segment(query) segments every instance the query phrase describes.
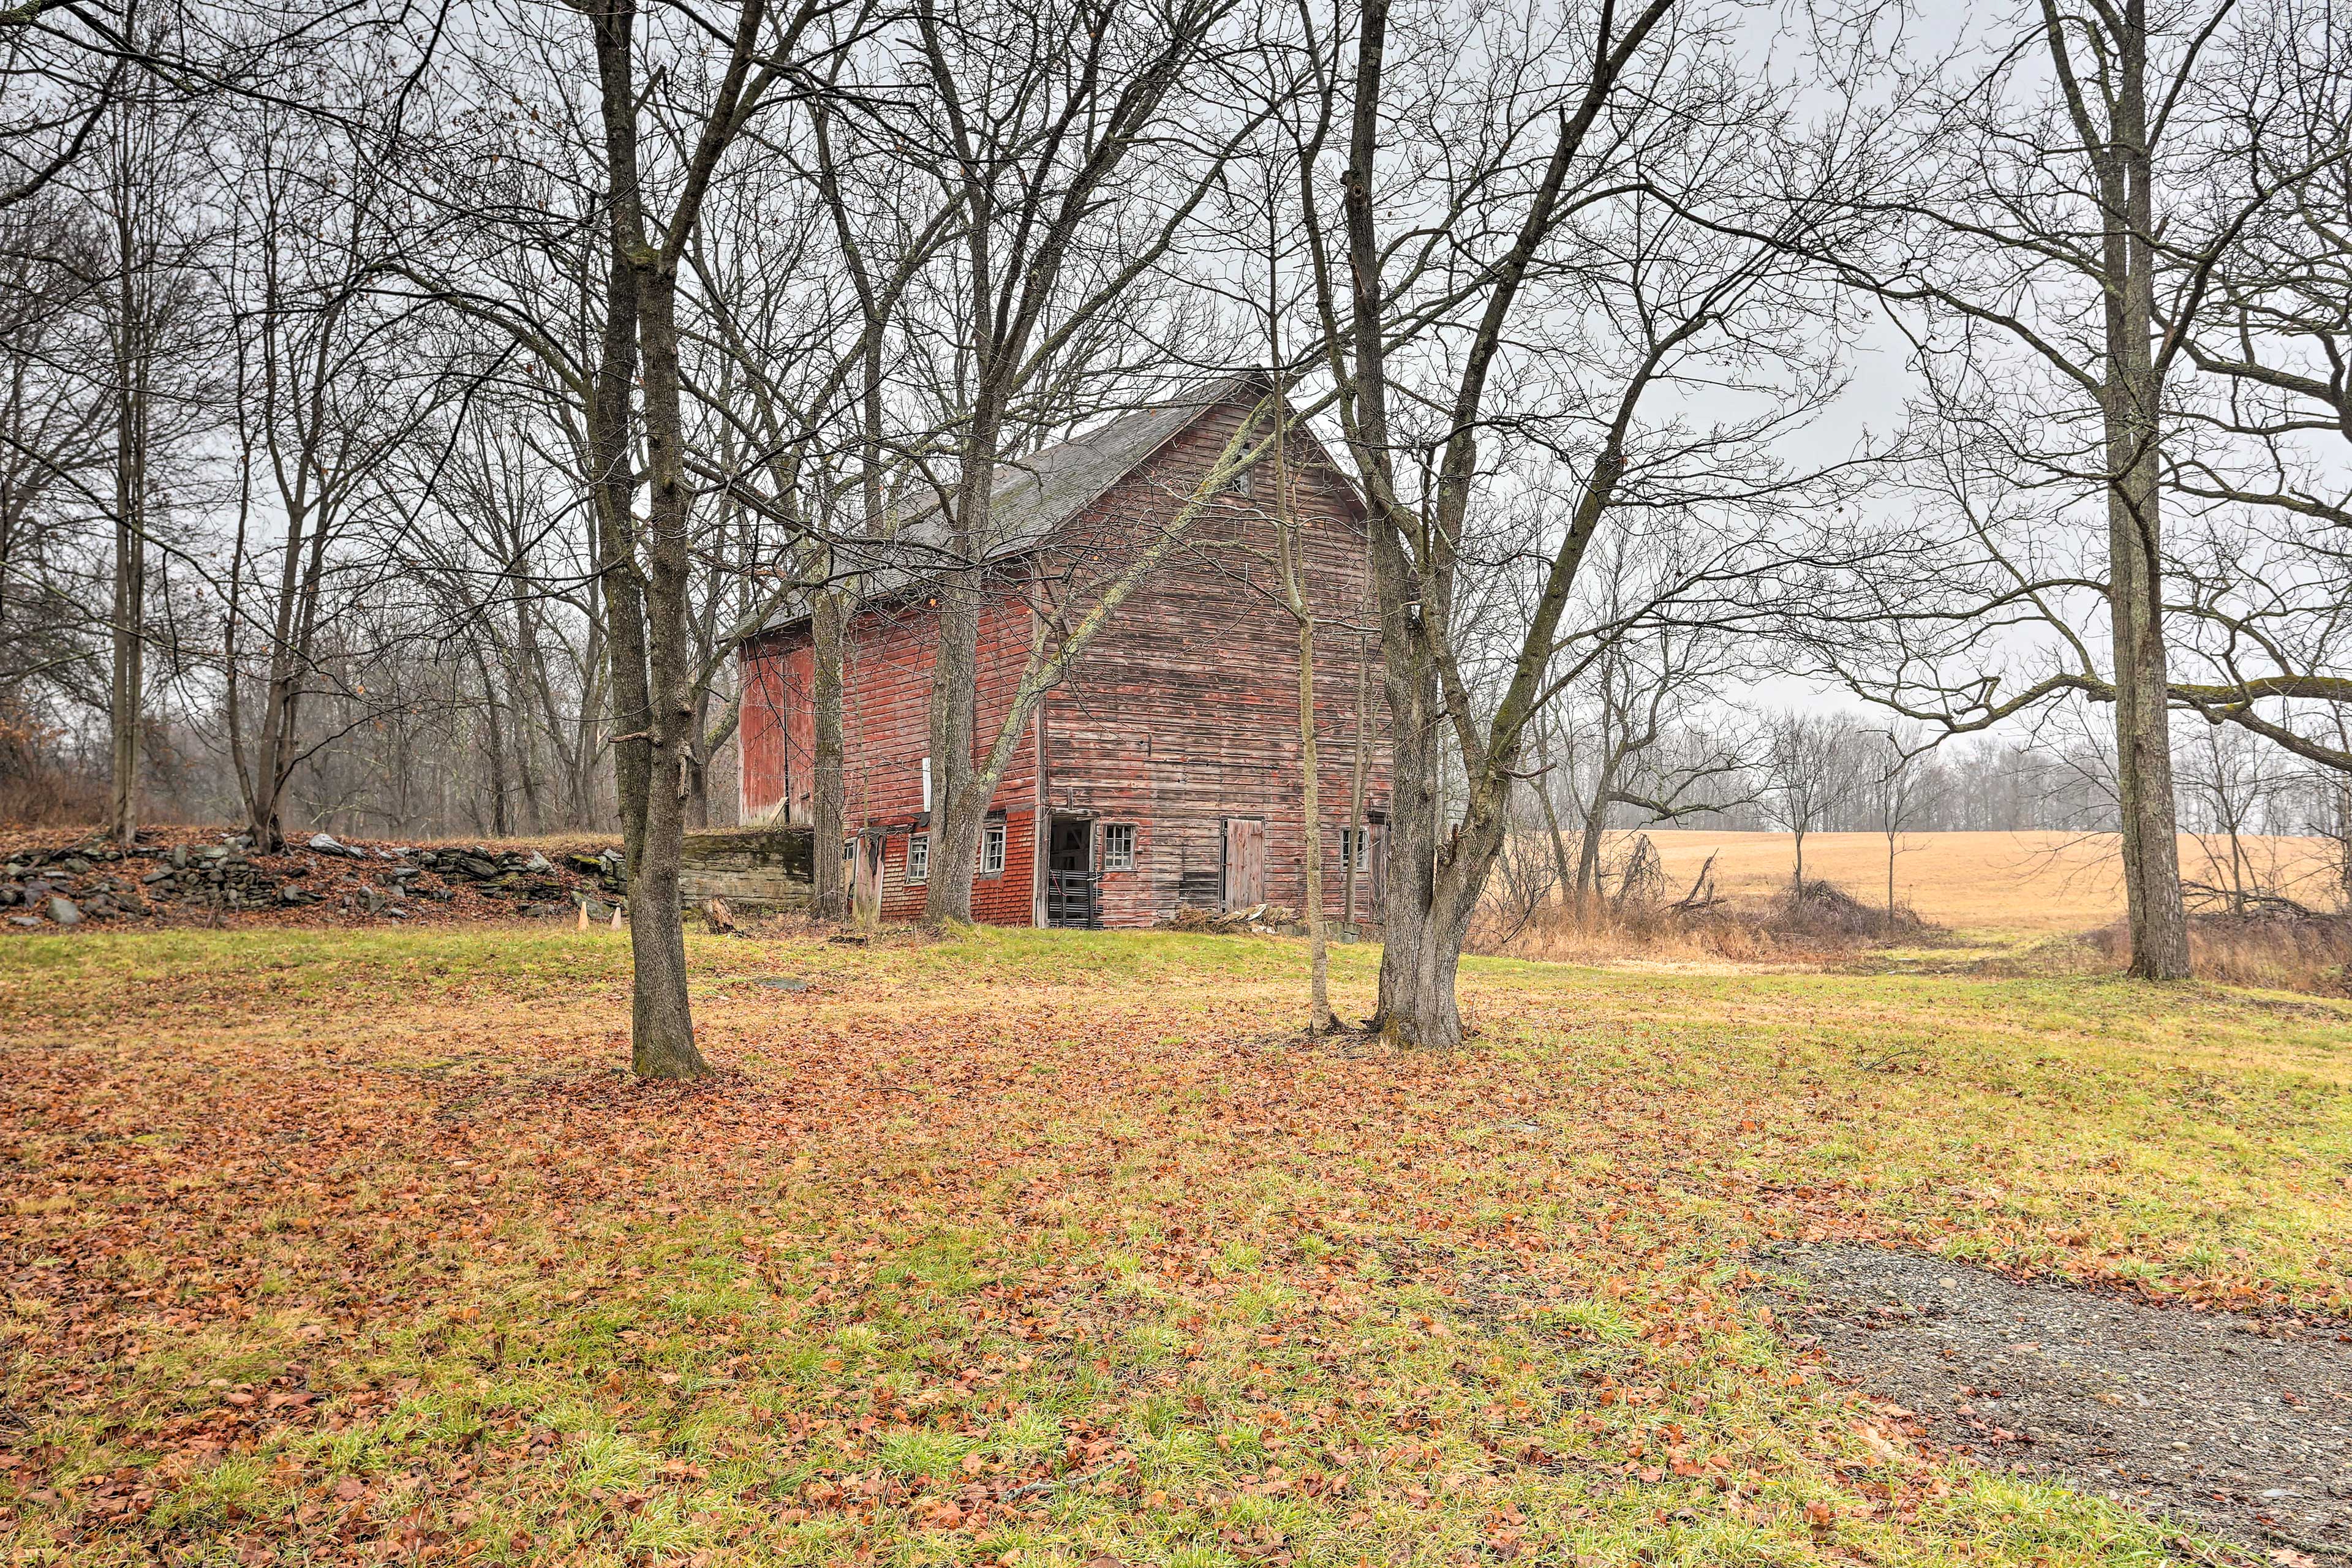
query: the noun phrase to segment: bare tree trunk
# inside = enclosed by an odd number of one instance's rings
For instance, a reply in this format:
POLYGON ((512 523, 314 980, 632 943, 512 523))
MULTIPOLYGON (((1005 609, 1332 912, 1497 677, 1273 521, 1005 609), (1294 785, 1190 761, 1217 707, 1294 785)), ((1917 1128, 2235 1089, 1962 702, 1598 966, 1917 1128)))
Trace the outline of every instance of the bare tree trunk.
POLYGON ((1886 925, 1888 939, 1892 940, 1895 934, 1896 914, 1895 863, 1897 848, 1897 829, 1891 824, 1887 834, 1887 869, 1886 925))
POLYGON ((1541 721, 1537 723, 1538 765, 1535 790, 1553 854, 1555 878, 1564 902, 1574 900, 1581 889, 1571 869, 1553 795, 1552 763, 1549 742, 1550 724, 1541 721))
POLYGON ((647 717, 646 778, 637 857, 633 862, 632 935, 636 983, 632 1065, 642 1077, 696 1077, 709 1070, 695 1044, 688 992, 679 890, 684 804, 676 782, 693 733, 693 714, 688 697, 689 577, 688 525, 674 275, 639 267, 636 277, 646 447, 649 479, 645 614, 647 661, 642 695, 629 703, 647 717))
POLYGON ((110 694, 110 835, 125 846, 135 840, 140 826, 139 785, 143 697, 144 614, 146 602, 145 507, 145 456, 147 416, 142 354, 134 348, 134 334, 141 332, 126 246, 119 344, 116 355, 115 552, 112 626, 112 667, 110 694))
POLYGON ((506 737, 500 717, 500 704, 488 662, 477 644, 477 665, 484 684, 483 723, 489 767, 490 831, 495 837, 507 837, 511 830, 508 796, 506 737))
MULTIPOLYGON (((812 816, 815 850, 814 912, 818 920, 844 920, 851 914, 850 899, 840 848, 846 833, 845 702, 845 666, 856 605, 856 588, 834 584, 832 575, 838 563, 828 550, 824 563, 825 571, 812 608, 813 674, 813 764, 812 816)), ((860 493, 863 528, 870 538, 886 529, 884 427, 883 309, 869 289, 860 289, 868 315, 862 354, 860 493)), ((936 852, 930 876, 941 874, 936 852)), ((863 279, 862 261, 856 278, 863 279)))
MULTIPOLYGON (((2110 23, 2115 58, 2108 121, 2103 135, 2078 95, 2070 101, 2096 178, 2101 207, 2105 351, 2100 391, 2106 447, 2110 614, 2114 648, 2120 829, 2132 952, 2130 973, 2147 979, 2181 979, 2190 974, 2186 917, 2181 897, 2168 700, 2168 662, 2162 624, 2163 559, 2159 506, 2162 374, 2155 360, 2154 171, 2148 115, 2146 0, 2128 0, 2110 23)), ((2053 15, 2047 37, 2059 75, 2073 87, 2066 40, 2053 15)))
POLYGON ((624 731, 614 743, 616 778, 627 861, 633 968, 632 1064, 639 1077, 692 1078, 709 1071, 694 1041, 678 889, 682 822, 677 764, 691 716, 685 696, 687 537, 674 272, 666 277, 646 234, 638 177, 633 0, 613 0, 593 16, 613 222, 603 340, 591 426, 604 561, 615 718, 624 731), (635 482, 630 458, 630 398, 641 358, 647 461, 651 480, 646 574, 639 574, 632 508, 635 482))
POLYGON ((1304 835, 1306 921, 1309 941, 1311 1028, 1318 1033, 1328 1032, 1334 1023, 1328 995, 1328 951, 1324 912, 1318 761, 1314 696, 1315 657, 1314 652, 1315 619, 1304 594, 1304 567, 1300 562, 1297 601, 1300 605, 1298 672, 1304 835))
MULTIPOLYGON (((1436 868, 1439 854, 1437 798, 1439 700, 1436 668, 1397 594, 1383 594, 1382 619, 1400 623, 1383 630, 1384 683, 1391 716, 1391 801, 1388 829, 1380 1004, 1372 1022, 1379 1030, 1402 1043, 1444 1047, 1458 1044, 1462 1035, 1452 980, 1459 962, 1444 940, 1448 911, 1440 907, 1436 868)), ((1401 552, 1391 570, 1403 573, 1401 552)))
MULTIPOLYGON (((1315 611, 1310 596, 1304 542, 1290 505, 1285 448, 1286 415, 1278 385, 1273 405, 1272 467, 1276 555, 1284 599, 1298 630, 1297 687, 1301 773, 1302 837, 1305 918, 1309 942, 1310 1030, 1318 1034, 1328 1032, 1334 1024, 1328 998, 1328 954, 1323 900, 1319 763, 1315 698, 1315 611)), ((1271 362, 1280 363, 1278 341, 1270 329, 1279 316, 1269 307, 1271 362)))
POLYGON ((155 266, 149 226, 150 171, 139 156, 149 125, 135 120, 141 110, 129 100, 114 106, 115 132, 107 174, 113 230, 115 279, 112 332, 114 564, 110 693, 110 834, 118 843, 131 844, 139 832, 144 683, 148 473, 152 420, 152 367, 158 329, 155 266))
POLYGON ((985 551, 997 436, 983 414, 965 445, 965 463, 955 501, 951 552, 962 565, 950 567, 936 587, 939 628, 929 710, 930 762, 933 784, 933 851, 922 920, 927 928, 970 922, 979 837, 986 809, 986 797, 975 798, 973 759, 978 695, 978 642, 982 597, 977 564, 985 551))
POLYGON ((844 594, 829 585, 818 589, 812 606, 813 727, 812 818, 814 847, 814 916, 822 921, 840 921, 848 917, 848 892, 840 849, 845 837, 845 795, 844 721, 844 679, 846 609, 844 594))
POLYGON ((1358 864, 1370 862, 1364 847, 1366 830, 1364 794, 1368 763, 1369 640, 1360 636, 1354 715, 1355 735, 1349 806, 1349 841, 1344 874, 1343 929, 1351 941, 1359 934, 1358 913, 1358 864))
POLYGON ((2126 57, 2118 153, 2128 185, 2123 222, 2108 222, 2105 250, 2123 288, 2107 292, 2108 335, 2110 606, 2115 645, 2118 774, 2133 974, 2150 979, 2184 979, 2191 973, 2186 918, 2181 894, 2168 700, 2168 658, 2162 623, 2162 564, 2158 464, 2160 376, 2152 364, 2154 259, 2148 237, 2152 222, 2151 172, 2144 143, 2145 0, 2132 0, 2126 57))
POLYGON ((1575 887, 1579 904, 1599 908, 1601 864, 1609 811, 1616 793, 1616 784, 1623 758, 1622 731, 1612 725, 1605 709, 1599 745, 1603 757, 1598 767, 1592 793, 1585 805, 1575 887))
POLYGON ((283 802, 299 758, 301 701, 323 584, 329 520, 298 504, 289 506, 285 558, 272 624, 272 637, 263 699, 265 710, 247 818, 256 847, 268 854, 279 850, 285 843, 283 802))
POLYGON ((1580 837, 1580 849, 1574 881, 1575 897, 1580 908, 1599 897, 1600 864, 1604 833, 1605 807, 1589 807, 1580 837))
MULTIPOLYGON (((540 793, 534 753, 530 694, 525 684, 532 654, 530 622, 522 605, 522 563, 518 556, 509 556, 506 581, 515 598, 516 644, 500 655, 507 691, 514 704, 518 774, 523 796, 527 831, 535 834, 545 830, 545 810, 540 793)), ((485 623, 496 626, 495 606, 485 605, 485 623)))
POLYGON ((708 759, 690 746, 681 758, 682 781, 681 785, 683 824, 688 829, 705 829, 710 826, 708 759))

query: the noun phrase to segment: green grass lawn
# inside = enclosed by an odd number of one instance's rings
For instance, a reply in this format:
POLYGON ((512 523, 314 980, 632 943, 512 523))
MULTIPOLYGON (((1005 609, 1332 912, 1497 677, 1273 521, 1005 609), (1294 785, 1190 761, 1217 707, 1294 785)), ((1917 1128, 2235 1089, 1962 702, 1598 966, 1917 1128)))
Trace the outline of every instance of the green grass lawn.
MULTIPOLYGON (((2227 1559, 2227 1551, 2070 1494, 1920 1451, 1780 1337, 1750 1283, 1773 1237, 1859 1237, 2210 1301, 2263 1300, 2352 1312, 2352 1008, 2307 999, 2100 980, 1794 974, 1658 975, 1473 960, 1463 974, 1472 1047, 1448 1057, 1303 1038, 1303 947, 1266 939, 984 931, 942 942, 694 940, 695 996, 715 1085, 642 1089, 625 1079, 625 940, 611 932, 499 929, 451 932, 268 931, 23 938, 0 948, 9 1170, 0 1533, 20 1563, 1139 1563, 2074 1564, 2227 1559)), ((1368 1008, 1375 953, 1345 949, 1333 965, 1343 1012, 1368 1008)))

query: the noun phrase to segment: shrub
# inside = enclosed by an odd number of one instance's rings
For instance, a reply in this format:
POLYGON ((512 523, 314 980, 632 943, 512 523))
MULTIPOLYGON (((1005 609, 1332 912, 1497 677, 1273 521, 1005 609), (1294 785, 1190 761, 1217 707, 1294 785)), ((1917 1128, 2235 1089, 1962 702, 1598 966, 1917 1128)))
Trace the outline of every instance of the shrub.
POLYGON ((1549 902, 1508 931, 1495 921, 1473 931, 1473 949, 1528 958, 1580 960, 1634 957, 1750 962, 1792 961, 1842 955, 1874 946, 1931 943, 1944 933, 1907 906, 1898 904, 1893 911, 1862 901, 1829 881, 1818 880, 1761 899, 1727 900, 1713 893, 1711 879, 1703 874, 1687 895, 1672 902, 1658 897, 1549 902))
MULTIPOLYGON (((2241 914, 2202 913, 2189 917, 2191 963, 2197 978, 2218 983, 2332 996, 2352 996, 2352 915, 2271 910, 2241 914)), ((2129 962, 2129 933, 2126 924, 2118 922, 2089 934, 2086 942, 2117 968, 2129 962)))

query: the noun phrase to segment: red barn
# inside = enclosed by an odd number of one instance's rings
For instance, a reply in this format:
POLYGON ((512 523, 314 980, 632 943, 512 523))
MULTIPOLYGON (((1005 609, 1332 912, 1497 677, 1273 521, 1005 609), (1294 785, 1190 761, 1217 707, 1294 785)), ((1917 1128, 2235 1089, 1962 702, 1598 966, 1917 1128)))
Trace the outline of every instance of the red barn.
MULTIPOLYGON (((1303 908, 1305 875, 1297 625, 1278 596, 1271 468, 1261 464, 1191 524, 1180 547, 1143 580, 1038 707, 991 805, 973 895, 974 918, 997 924, 1132 927, 1165 922, 1183 909, 1234 910, 1265 902, 1303 908)), ((978 750, 994 739, 1032 655, 1037 622, 1085 563, 1116 564, 1116 552, 1176 515, 1263 392, 1259 380, 1231 377, 1007 464, 994 497, 980 633, 978 750)), ((880 571, 849 623, 843 676, 846 822, 855 885, 890 921, 919 913, 930 861, 929 703, 938 623, 920 569, 880 571)), ((1378 919, 1379 838, 1388 797, 1388 751, 1370 616, 1363 509, 1353 489, 1310 438, 1292 440, 1284 469, 1318 619, 1316 698, 1326 907, 1339 914, 1360 750, 1366 840, 1359 844, 1357 916, 1378 919)), ((740 758, 744 823, 811 821, 813 728, 810 630, 804 612, 780 618, 743 648, 740 758)))

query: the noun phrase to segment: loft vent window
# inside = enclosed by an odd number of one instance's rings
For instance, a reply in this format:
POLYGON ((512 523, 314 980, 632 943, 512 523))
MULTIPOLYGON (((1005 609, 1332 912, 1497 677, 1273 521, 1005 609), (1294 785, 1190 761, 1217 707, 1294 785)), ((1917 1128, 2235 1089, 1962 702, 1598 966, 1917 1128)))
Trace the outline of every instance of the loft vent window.
POLYGON ((1136 827, 1130 824, 1106 825, 1103 830, 1104 869, 1112 871, 1131 870, 1135 868, 1136 827))
POLYGON ((929 852, 929 834, 917 832, 909 837, 906 865, 906 881, 909 884, 920 884, 928 881, 929 852))
POLYGON ((1006 855, 1006 826, 1002 823, 992 823, 985 826, 977 848, 976 875, 982 877, 1000 876, 1004 870, 1006 855))

